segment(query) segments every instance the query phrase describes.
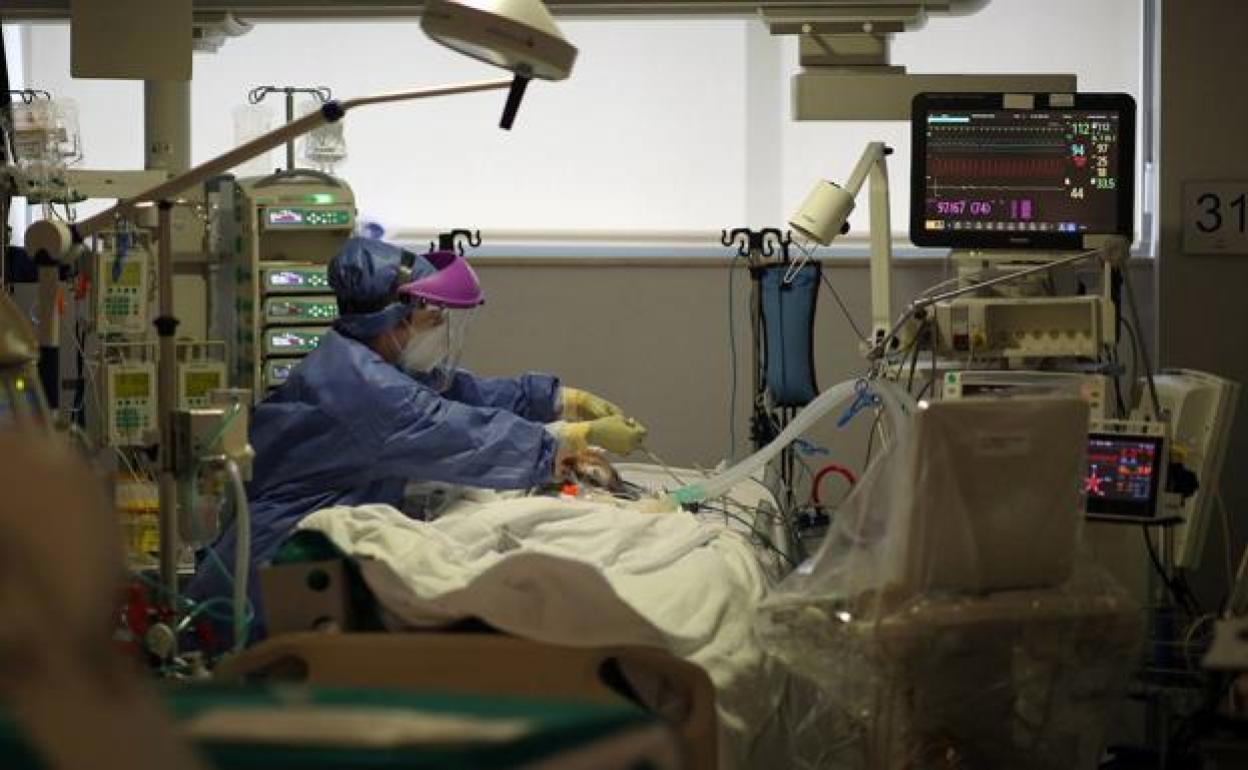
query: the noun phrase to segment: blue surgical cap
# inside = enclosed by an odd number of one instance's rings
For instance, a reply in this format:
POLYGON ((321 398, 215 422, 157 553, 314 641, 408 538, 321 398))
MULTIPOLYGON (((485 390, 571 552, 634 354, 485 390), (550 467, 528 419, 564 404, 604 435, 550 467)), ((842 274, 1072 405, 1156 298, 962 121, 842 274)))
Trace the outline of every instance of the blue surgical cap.
POLYGON ((336 295, 339 313, 335 328, 345 335, 361 340, 371 339, 394 327, 409 314, 411 307, 399 301, 396 291, 400 283, 432 273, 435 269, 428 261, 392 244, 373 238, 351 237, 328 264, 328 280, 336 295))

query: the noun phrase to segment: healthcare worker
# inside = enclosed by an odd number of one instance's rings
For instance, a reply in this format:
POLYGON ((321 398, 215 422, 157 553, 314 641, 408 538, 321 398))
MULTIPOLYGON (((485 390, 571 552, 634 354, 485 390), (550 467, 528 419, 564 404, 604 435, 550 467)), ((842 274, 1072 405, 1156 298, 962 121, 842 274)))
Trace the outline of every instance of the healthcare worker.
MULTIPOLYGON (((408 482, 436 482, 496 489, 526 489, 559 479, 563 465, 592 445, 624 456, 641 446, 646 430, 608 402, 585 391, 563 386, 553 375, 527 374, 510 380, 478 377, 456 367, 467 324, 483 297, 477 278, 465 261, 448 251, 419 257, 379 240, 353 237, 329 263, 328 278, 337 298, 339 317, 320 345, 295 368, 286 383, 253 410, 250 437, 256 456, 249 494, 252 534, 250 591, 257 624, 262 616, 253 568, 270 560, 298 522, 313 511, 336 505, 388 504, 399 508, 408 482)), ((197 599, 230 595, 236 529, 227 528, 200 564, 188 592, 197 599)))

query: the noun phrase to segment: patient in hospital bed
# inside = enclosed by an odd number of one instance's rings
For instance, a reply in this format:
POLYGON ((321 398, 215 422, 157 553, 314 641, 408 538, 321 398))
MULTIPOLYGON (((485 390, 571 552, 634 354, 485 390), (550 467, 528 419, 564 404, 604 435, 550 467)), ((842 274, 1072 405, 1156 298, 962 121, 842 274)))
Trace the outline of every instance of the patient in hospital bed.
POLYGON ((641 645, 660 648, 702 667, 717 685, 722 767, 758 765, 751 755, 766 739, 786 687, 753 636, 754 611, 780 573, 777 561, 752 535, 749 515, 771 496, 761 484, 744 484, 725 504, 738 510, 730 518, 721 510, 689 513, 662 501, 661 492, 690 473, 637 465, 612 466, 599 454, 584 454, 575 461, 576 486, 536 489, 527 494, 464 489, 447 498, 436 516, 421 522, 388 505, 334 506, 309 515, 297 529, 320 533, 354 561, 378 605, 384 625, 392 630, 430 629, 474 619, 516 636, 567 646, 641 645))

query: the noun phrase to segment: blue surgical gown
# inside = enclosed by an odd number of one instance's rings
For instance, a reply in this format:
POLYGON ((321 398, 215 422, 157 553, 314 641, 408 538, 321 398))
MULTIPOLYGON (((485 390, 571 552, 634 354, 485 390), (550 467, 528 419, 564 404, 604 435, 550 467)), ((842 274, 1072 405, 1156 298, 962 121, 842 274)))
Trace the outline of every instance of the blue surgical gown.
MULTIPOLYGON (((399 507, 408 481, 431 481, 497 489, 524 489, 552 479, 557 442, 542 424, 557 419, 558 380, 550 375, 527 374, 515 379, 485 379, 460 370, 441 394, 403 372, 358 341, 332 330, 292 373, 287 383, 254 408, 249 439, 257 455, 248 491, 252 534, 249 594, 256 611, 252 638, 264 636, 255 567, 270 561, 297 523, 313 511, 336 505, 388 504, 399 507)), ((218 559, 202 559, 187 592, 195 599, 230 596, 236 532, 230 525, 211 546, 218 559)))

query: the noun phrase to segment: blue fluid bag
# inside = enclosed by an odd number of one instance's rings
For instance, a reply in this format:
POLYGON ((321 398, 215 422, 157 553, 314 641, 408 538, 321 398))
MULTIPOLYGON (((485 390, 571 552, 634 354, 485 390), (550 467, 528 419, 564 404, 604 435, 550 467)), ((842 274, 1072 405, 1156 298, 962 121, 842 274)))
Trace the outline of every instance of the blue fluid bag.
POLYGON ((763 358, 764 380, 774 405, 780 407, 803 407, 818 395, 814 368, 813 345, 814 317, 821 276, 821 264, 811 261, 796 271, 792 265, 781 264, 752 268, 752 275, 759 283, 763 332, 763 358), (785 283, 786 275, 792 279, 785 283))

